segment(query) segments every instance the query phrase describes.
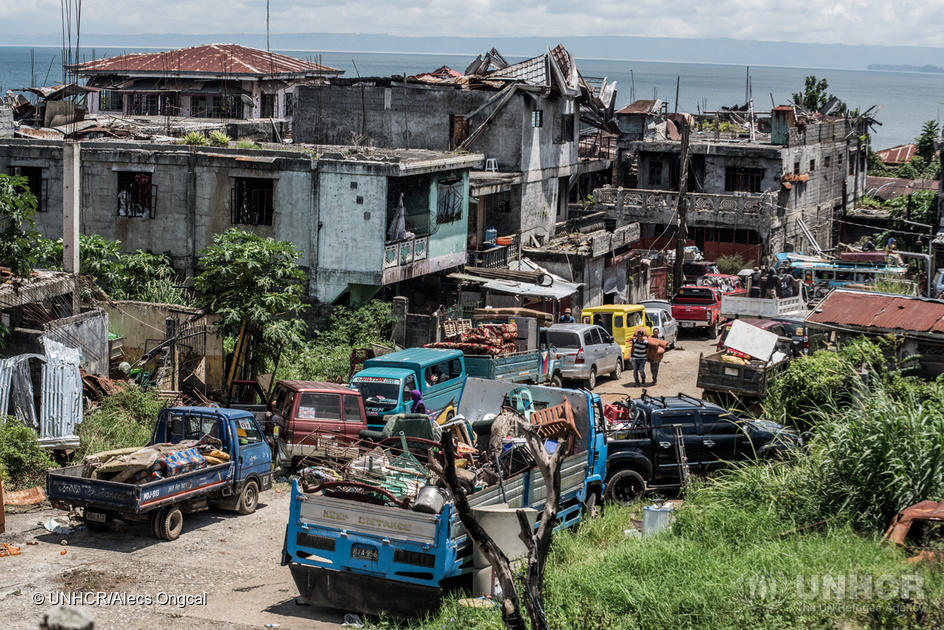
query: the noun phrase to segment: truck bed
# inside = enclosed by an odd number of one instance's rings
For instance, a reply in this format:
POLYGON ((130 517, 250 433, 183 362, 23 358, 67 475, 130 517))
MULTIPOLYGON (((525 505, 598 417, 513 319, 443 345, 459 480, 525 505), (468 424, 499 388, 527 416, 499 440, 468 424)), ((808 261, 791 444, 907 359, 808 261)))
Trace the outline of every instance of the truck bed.
POLYGON ((726 317, 740 316, 762 318, 773 318, 790 315, 803 316, 807 313, 806 305, 800 296, 778 299, 754 298, 739 296, 732 296, 724 295, 721 302, 721 314, 726 317))
POLYGON ((708 391, 727 392, 753 397, 762 397, 765 393, 768 382, 782 370, 790 362, 785 359, 777 363, 769 365, 741 365, 720 360, 723 353, 719 352, 706 356, 700 356, 697 380, 697 387, 708 391))
POLYGON ((528 381, 537 382, 540 376, 540 352, 535 350, 502 355, 465 355, 465 364, 467 373, 471 376, 511 382, 524 382, 528 381))
POLYGON ((227 483, 233 476, 234 462, 227 462, 167 478, 141 484, 123 483, 82 477, 83 466, 79 465, 47 471, 47 495, 50 501, 63 503, 73 506, 92 508, 106 511, 137 514, 149 511, 169 502, 176 502, 211 492, 227 483))

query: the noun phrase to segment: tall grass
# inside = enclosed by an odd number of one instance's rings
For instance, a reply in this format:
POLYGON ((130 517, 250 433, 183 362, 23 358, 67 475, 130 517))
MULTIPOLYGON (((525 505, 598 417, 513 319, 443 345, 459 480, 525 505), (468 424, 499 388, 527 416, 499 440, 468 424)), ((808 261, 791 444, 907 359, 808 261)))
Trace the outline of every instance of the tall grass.
POLYGON ((79 460, 90 454, 120 448, 145 445, 150 438, 157 415, 167 403, 149 392, 142 392, 136 389, 130 389, 125 391, 106 397, 99 406, 87 412, 79 428, 80 446, 77 456, 79 460))

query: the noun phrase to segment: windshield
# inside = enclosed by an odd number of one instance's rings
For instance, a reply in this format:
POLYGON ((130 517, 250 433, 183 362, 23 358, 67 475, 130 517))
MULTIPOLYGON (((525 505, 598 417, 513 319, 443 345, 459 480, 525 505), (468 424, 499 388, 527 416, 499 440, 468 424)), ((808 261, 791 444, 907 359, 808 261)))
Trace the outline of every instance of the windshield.
POLYGON ((376 381, 354 380, 351 385, 361 393, 366 407, 378 407, 384 409, 393 409, 399 404, 400 386, 399 381, 392 379, 386 379, 383 381, 376 381))
POLYGON ((706 288, 681 287, 673 298, 673 303, 710 304, 714 302, 714 295, 712 291, 706 288))
POLYGON ((550 329, 547 334, 547 338, 549 345, 559 348, 577 348, 582 345, 577 334, 569 330, 558 330, 550 329))

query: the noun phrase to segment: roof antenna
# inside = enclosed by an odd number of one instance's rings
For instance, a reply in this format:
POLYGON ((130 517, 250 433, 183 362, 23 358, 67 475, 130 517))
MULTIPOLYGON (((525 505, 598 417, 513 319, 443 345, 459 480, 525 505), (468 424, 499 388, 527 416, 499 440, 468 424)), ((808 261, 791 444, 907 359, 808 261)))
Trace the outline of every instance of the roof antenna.
POLYGON ((269 30, 269 0, 266 0, 266 51, 268 52, 270 51, 269 30))

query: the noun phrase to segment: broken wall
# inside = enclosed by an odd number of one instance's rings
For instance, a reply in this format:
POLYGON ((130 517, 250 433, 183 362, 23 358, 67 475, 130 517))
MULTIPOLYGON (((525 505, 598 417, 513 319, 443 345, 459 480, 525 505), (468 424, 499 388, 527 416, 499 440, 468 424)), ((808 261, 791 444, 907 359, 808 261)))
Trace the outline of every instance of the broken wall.
MULTIPOLYGON (((179 305, 150 303, 133 301, 117 301, 105 307, 109 320, 109 329, 120 338, 124 360, 132 364, 143 355, 165 339, 165 320, 170 318, 182 323, 196 313, 197 309, 179 305)), ((186 374, 181 375, 185 380, 191 370, 196 379, 205 384, 209 390, 221 390, 225 379, 223 339, 212 332, 219 317, 218 315, 207 315, 195 323, 208 326, 211 331, 198 340, 204 355, 202 360, 195 361, 186 374)), ((194 341, 184 339, 179 343, 185 346, 195 345, 194 341)))
POLYGON ((12 109, 1 104, 0 105, 0 138, 12 137, 14 132, 13 120, 13 113, 12 109))

